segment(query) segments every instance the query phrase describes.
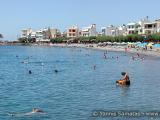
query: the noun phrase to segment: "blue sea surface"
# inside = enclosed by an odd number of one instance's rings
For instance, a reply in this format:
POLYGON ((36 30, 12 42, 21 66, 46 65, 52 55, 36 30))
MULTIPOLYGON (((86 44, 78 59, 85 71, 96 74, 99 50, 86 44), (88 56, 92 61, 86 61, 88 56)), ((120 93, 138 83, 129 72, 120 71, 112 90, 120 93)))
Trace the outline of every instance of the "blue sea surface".
POLYGON ((131 58, 132 54, 126 54, 123 52, 108 52, 106 55, 108 59, 104 59, 104 51, 92 50, 90 49, 74 48, 48 47, 42 46, 0 46, 0 120, 123 120, 127 119, 134 120, 160 119, 160 117, 121 117, 97 117, 93 116, 93 112, 98 110, 111 111, 116 111, 120 110, 125 111, 160 111, 160 59, 142 55, 140 56, 145 60, 137 59, 133 61, 131 58), (121 71, 128 71, 130 78, 132 84, 128 87, 121 87, 116 85, 115 81, 121 78, 121 71), (46 114, 23 115, 23 113, 31 112, 33 108, 41 108, 46 114), (7 114, 9 113, 15 113, 14 116, 7 114), (29 74, 28 70, 32 70, 32 74, 29 74), (55 73, 55 69, 60 72, 55 73), (96 65, 95 69, 92 68, 96 65))

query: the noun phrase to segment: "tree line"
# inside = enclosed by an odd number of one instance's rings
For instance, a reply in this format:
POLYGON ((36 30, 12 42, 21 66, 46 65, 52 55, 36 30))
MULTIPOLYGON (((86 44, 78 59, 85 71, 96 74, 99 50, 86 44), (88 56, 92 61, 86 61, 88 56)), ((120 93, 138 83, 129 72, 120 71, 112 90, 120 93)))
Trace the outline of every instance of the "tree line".
POLYGON ((99 36, 83 37, 79 37, 70 39, 68 38, 57 38, 51 39, 51 42, 54 43, 62 43, 67 41, 75 43, 92 43, 107 42, 156 42, 154 43, 160 42, 160 34, 153 34, 145 36, 133 34, 132 35, 122 36, 99 36))
MULTIPOLYGON (((71 38, 61 37, 50 39, 50 42, 55 43, 64 43, 68 42, 73 43, 92 43, 107 42, 157 42, 155 43, 160 42, 160 34, 154 34, 148 35, 142 36, 144 35, 130 34, 132 35, 122 36, 99 36, 83 37, 71 38)), ((36 39, 28 38, 19 38, 19 42, 24 43, 32 43, 36 42, 36 39)))

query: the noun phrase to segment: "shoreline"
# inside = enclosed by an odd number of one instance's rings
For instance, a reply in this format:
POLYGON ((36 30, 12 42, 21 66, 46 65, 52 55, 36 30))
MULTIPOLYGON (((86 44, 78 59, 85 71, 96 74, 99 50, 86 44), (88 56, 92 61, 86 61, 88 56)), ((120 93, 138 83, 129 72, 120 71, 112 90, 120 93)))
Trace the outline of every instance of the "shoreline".
POLYGON ((126 53, 135 54, 145 55, 147 56, 156 57, 160 58, 160 49, 156 49, 154 48, 151 50, 145 50, 133 48, 129 48, 128 49, 127 46, 128 45, 122 46, 117 46, 119 45, 115 46, 116 45, 112 46, 111 45, 103 46, 96 46, 99 44, 84 44, 70 43, 72 44, 60 43, 53 44, 49 43, 37 44, 31 43, 33 44, 25 44, 20 43, 16 43, 12 44, 3 44, 3 45, 1 44, 0 46, 6 46, 4 45, 11 46, 42 46, 55 47, 59 47, 80 48, 90 49, 97 50, 106 51, 121 52, 125 52, 125 47, 126 49, 127 47, 127 51, 126 53))
MULTIPOLYGON (((128 46, 109 46, 101 47, 97 47, 97 44, 54 44, 51 46, 56 47, 68 47, 83 48, 97 50, 106 51, 121 52, 125 52, 125 48, 128 46)), ((147 51, 143 50, 138 50, 137 52, 137 49, 135 48, 128 48, 127 53, 133 54, 137 54, 138 53, 138 54, 147 56, 156 57, 160 58, 160 51, 156 51, 156 49, 150 50, 145 50, 147 51)))

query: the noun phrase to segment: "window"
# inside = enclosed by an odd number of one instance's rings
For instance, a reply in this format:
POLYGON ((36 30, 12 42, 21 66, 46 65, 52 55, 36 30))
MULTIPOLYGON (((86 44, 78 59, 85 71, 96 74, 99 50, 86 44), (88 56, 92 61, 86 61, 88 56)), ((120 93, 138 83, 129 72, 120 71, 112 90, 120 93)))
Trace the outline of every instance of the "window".
POLYGON ((72 32, 75 32, 77 30, 72 30, 72 32))
POLYGON ((152 27, 151 23, 149 26, 148 24, 148 28, 152 28, 152 27))

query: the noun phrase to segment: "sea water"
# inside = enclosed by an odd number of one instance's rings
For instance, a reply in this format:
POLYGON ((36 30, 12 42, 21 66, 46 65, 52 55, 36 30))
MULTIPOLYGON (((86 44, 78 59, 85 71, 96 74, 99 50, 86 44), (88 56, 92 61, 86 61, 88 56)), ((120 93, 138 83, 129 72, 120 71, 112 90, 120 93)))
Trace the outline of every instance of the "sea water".
MULTIPOLYGON (((144 60, 138 59, 132 60, 131 57, 134 54, 127 54, 123 52, 106 52, 107 59, 104 59, 104 51, 92 50, 90 49, 74 48, 50 47, 40 46, 0 46, 0 120, 73 120, 99 120, 122 119, 120 120, 128 119, 128 117, 123 117, 117 116, 113 117, 103 116, 97 117, 93 115, 94 111, 134 111, 160 111, 160 62, 159 58, 150 57, 142 55, 139 56, 144 58, 144 60), (129 87, 121 87, 116 85, 115 81, 121 78, 121 72, 125 71, 129 73, 131 84, 129 87), (40 108, 46 113, 26 116, 21 113, 31 112, 33 108, 40 108), (13 116, 9 115, 8 113, 17 113, 13 116), (28 70, 32 70, 32 74, 29 74, 28 70), (59 70, 56 74, 55 70, 59 70)), ((130 119, 156 119, 148 117, 145 118, 141 117, 129 117, 130 119)))

